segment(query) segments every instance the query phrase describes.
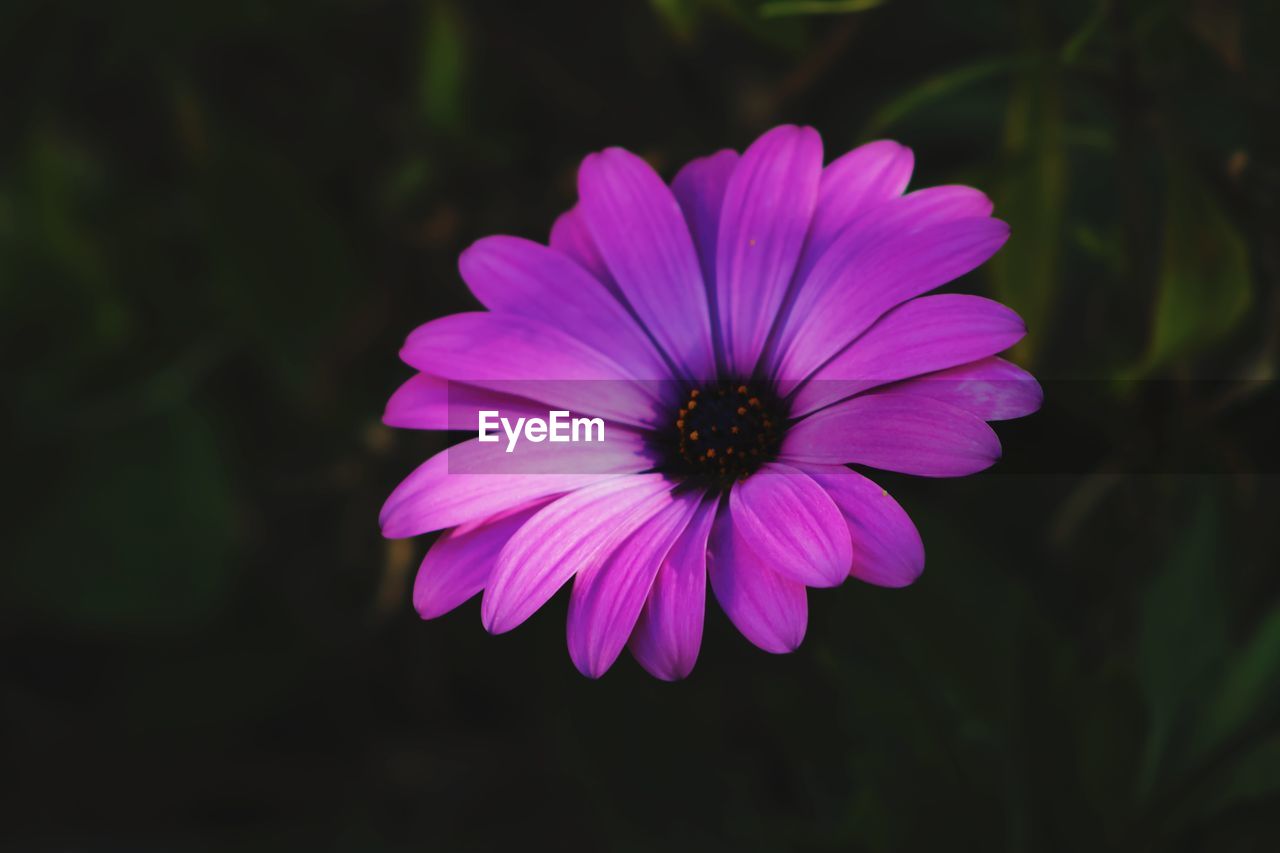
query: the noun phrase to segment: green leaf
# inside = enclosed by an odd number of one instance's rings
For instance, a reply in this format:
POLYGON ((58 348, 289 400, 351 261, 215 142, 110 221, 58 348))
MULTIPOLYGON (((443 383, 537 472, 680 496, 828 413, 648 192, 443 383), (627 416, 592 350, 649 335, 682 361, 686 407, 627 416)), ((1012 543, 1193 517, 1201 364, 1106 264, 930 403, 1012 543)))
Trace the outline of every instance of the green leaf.
POLYGON ((430 125, 452 131, 460 130, 463 118, 463 92, 468 60, 466 34, 462 17, 455 5, 447 0, 436 0, 429 8, 424 25, 419 91, 424 112, 430 125))
POLYGON ((1082 25, 1063 47, 1060 54, 1062 61, 1069 65, 1080 59, 1086 47, 1105 26, 1110 8, 1111 0, 1097 0, 1091 13, 1082 25))
POLYGON ((1175 163, 1170 165, 1160 280, 1148 350, 1141 362, 1130 373, 1136 377, 1202 351, 1225 337, 1244 317, 1252 301, 1248 256, 1244 241, 1222 211, 1216 199, 1190 170, 1175 163))
POLYGON ((650 5, 672 35, 681 41, 690 41, 696 33, 700 16, 696 4, 690 0, 650 0, 650 5))
POLYGON ((1280 707, 1280 649, 1280 607, 1276 607, 1263 622, 1245 648, 1233 656, 1197 728, 1194 750, 1202 752, 1216 747, 1257 719, 1280 707))
POLYGON ((1248 802, 1280 795, 1280 735, 1267 734, 1267 727, 1280 707, 1280 692, 1275 688, 1280 679, 1280 607, 1276 607, 1263 621, 1244 648, 1230 656, 1216 685, 1209 691, 1188 736, 1187 756, 1209 772, 1199 784, 1193 797, 1194 809, 1174 820, 1189 821, 1209 817, 1248 802))
POLYGON ((1188 723, 1219 670, 1227 653, 1225 608, 1215 569, 1219 555, 1220 521, 1216 497, 1205 496, 1172 548, 1164 571, 1149 584, 1143 596, 1138 655, 1139 675, 1150 718, 1141 787, 1150 792, 1161 770, 1185 757, 1185 748, 1173 756, 1167 755, 1174 735, 1188 723))
POLYGON ((792 16, 805 16, 858 13, 881 6, 887 0, 776 0, 761 4, 759 11, 761 17, 768 18, 792 16))
POLYGON ((1059 67, 1054 59, 1046 57, 1027 66, 1016 80, 1007 111, 1004 138, 1006 170, 996 192, 996 214, 1011 224, 1011 238, 989 265, 996 297, 1018 311, 1026 322, 1030 333, 1014 350, 1023 364, 1031 364, 1037 347, 1046 339, 1049 315, 1059 285, 1067 189, 1068 164, 1059 67))
POLYGON ((882 134, 889 128, 914 113, 937 102, 950 97, 971 86, 1008 72, 1020 65, 1019 60, 1009 57, 996 57, 961 66, 927 79, 897 96, 877 110, 862 131, 862 138, 873 138, 882 134))
POLYGON ((1280 792, 1280 735, 1274 735, 1263 740, 1246 752, 1224 772, 1216 775, 1211 784, 1206 786, 1207 798, 1202 810, 1203 814, 1213 814, 1239 802, 1260 800, 1277 796, 1280 792))

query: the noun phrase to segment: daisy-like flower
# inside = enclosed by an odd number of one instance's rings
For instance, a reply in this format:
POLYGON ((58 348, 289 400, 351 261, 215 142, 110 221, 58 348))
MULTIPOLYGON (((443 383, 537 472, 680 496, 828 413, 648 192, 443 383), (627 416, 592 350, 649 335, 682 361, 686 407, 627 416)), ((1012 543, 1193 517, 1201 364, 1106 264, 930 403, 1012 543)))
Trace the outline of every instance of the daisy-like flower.
POLYGON ((808 587, 837 587, 849 577, 889 588, 910 585, 922 571, 925 551, 914 524, 896 501, 850 465, 931 477, 970 475, 995 463, 1000 444, 987 422, 1020 417, 1040 407, 1041 389, 1030 375, 997 356, 1026 334, 1021 318, 997 301, 961 294, 923 295, 983 264, 1009 237, 985 194, 959 185, 905 192, 914 163, 910 150, 892 141, 869 142, 824 166, 821 139, 811 127, 780 126, 764 134, 741 154, 728 149, 687 164, 668 186, 643 159, 616 147, 586 157, 578 173, 579 204, 555 222, 548 246, 515 237, 485 237, 462 253, 459 271, 485 310, 446 316, 414 330, 400 354, 418 373, 391 396, 384 422, 402 428, 475 430, 482 409, 514 418, 563 410, 604 418, 609 440, 596 444, 530 444, 517 455, 473 438, 426 461, 392 493, 381 514, 383 533, 396 538, 443 530, 421 562, 413 601, 422 618, 441 616, 482 591, 482 622, 494 634, 516 628, 572 580, 567 632, 572 661, 586 676, 600 677, 627 646, 643 668, 661 680, 688 676, 698 655, 709 588, 733 624, 753 644, 774 654, 795 650, 806 633, 808 587))

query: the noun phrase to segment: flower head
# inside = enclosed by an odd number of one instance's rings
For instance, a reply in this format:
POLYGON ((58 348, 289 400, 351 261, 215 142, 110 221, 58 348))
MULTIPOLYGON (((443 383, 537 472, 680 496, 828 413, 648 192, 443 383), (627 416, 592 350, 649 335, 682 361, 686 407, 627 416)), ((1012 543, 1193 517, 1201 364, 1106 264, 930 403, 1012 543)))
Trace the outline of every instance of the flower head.
POLYGON ((515 628, 572 579, 567 641, 574 664, 591 678, 604 674, 627 645, 645 670, 664 680, 686 677, 698 656, 708 586, 744 637, 770 653, 795 650, 806 633, 808 587, 835 587, 850 577, 881 586, 906 586, 921 574, 925 552, 915 527, 897 502, 850 464, 930 477, 970 475, 995 463, 1001 445, 987 422, 1023 416, 1039 408, 1042 392, 1028 373, 996 356, 1026 334, 1018 315, 993 300, 961 294, 923 295, 985 263, 1009 236, 985 195, 964 186, 941 186, 904 193, 914 163, 910 150, 892 141, 869 142, 824 166, 821 139, 812 128, 782 126, 767 132, 743 152, 725 151, 688 163, 668 186, 643 159, 616 147, 588 156, 579 168, 579 204, 555 222, 548 246, 512 237, 485 237, 463 252, 459 271, 485 310, 442 317, 412 332, 401 354, 419 372, 391 397, 384 420, 390 425, 424 429, 475 428, 481 410, 524 418, 556 408, 608 420, 608 440, 598 444, 531 444, 509 457, 474 438, 426 461, 393 492, 382 511, 383 534, 396 538, 444 530, 426 553, 414 588, 415 607, 430 619, 483 592, 482 618, 493 633, 515 628))

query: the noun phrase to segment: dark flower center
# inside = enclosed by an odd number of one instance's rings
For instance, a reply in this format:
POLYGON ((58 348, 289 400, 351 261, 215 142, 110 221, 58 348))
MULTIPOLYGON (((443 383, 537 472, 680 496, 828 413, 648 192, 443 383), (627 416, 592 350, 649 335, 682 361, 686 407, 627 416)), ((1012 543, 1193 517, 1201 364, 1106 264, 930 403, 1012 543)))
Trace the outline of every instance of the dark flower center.
POLYGON ((722 381, 691 389, 682 397, 671 427, 660 435, 657 441, 661 471, 704 487, 727 487, 737 480, 744 479, 776 455, 783 433, 786 417, 784 406, 771 389, 752 383, 722 381))

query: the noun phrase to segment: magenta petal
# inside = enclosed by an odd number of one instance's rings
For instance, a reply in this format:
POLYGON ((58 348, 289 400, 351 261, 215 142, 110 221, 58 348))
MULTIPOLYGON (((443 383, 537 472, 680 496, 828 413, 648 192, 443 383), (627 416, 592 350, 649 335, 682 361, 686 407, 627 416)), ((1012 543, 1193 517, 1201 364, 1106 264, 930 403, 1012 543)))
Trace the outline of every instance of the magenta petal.
POLYGON ((718 316, 728 369, 735 375, 746 376, 753 373, 795 271, 815 207, 822 170, 822 143, 814 129, 783 125, 764 134, 744 152, 729 181, 725 194, 717 244, 716 287, 718 316))
POLYGON ((884 222, 904 231, 916 231, 941 223, 963 219, 989 217, 993 209, 993 204, 988 196, 976 189, 961 185, 939 185, 914 191, 888 207, 881 208, 856 221, 853 227, 872 227, 872 223, 884 222))
POLYGON ((587 227, 580 209, 576 207, 558 217, 552 227, 549 238, 549 246, 576 262, 613 291, 616 291, 616 284, 587 227))
POLYGON ((909 300, 886 314, 846 349, 814 373, 793 399, 791 415, 797 417, 872 387, 967 363, 1006 350, 1025 335, 1025 325, 1016 313, 1002 304, 981 297, 959 294, 938 294, 909 300))
POLYGON ((482 601, 482 619, 491 633, 502 633, 517 627, 544 604, 573 575, 600 566, 629 535, 672 502, 669 483, 659 474, 645 474, 619 478, 575 491, 543 508, 513 536, 502 550, 482 601))
POLYGON ((492 311, 519 314, 561 328, 641 376, 660 377, 667 373, 666 365, 645 332, 606 286, 564 255, 538 243, 511 236, 491 236, 479 240, 462 253, 458 263, 461 275, 480 302, 492 311))
POLYGON ((797 280, 803 280, 817 260, 841 231, 865 212, 903 194, 911 176, 914 160, 911 149, 889 140, 879 140, 862 145, 836 159, 823 170, 817 202, 807 241, 796 274, 797 280))
POLYGON ((413 597, 414 607, 423 619, 432 619, 449 612, 482 590, 489 578, 501 549, 515 532, 543 506, 539 503, 479 522, 456 527, 441 534, 428 551, 422 562, 414 584, 413 597))
POLYGON ((784 575, 807 586, 818 587, 838 586, 848 576, 852 552, 847 526, 837 506, 818 483, 797 469, 778 463, 768 463, 746 479, 734 484, 730 494, 730 508, 734 527, 762 562, 784 575))
POLYGON ((579 172, 580 208, 593 238, 619 288, 657 342, 688 378, 701 379, 713 376, 715 366, 706 293, 691 235, 673 192, 643 159, 620 148, 611 148, 585 158, 579 172))
POLYGON ((716 597, 729 619, 748 640, 763 650, 773 653, 786 653, 796 650, 803 640, 807 624, 807 602, 805 586, 768 568, 742 537, 730 513, 720 513, 713 529, 708 559, 709 578, 716 597))
POLYGON ((719 503, 717 498, 706 498, 701 502, 695 515, 662 563, 630 639, 631 653, 646 671, 658 678, 670 681, 682 679, 692 671, 699 652, 704 622, 708 541, 719 503))
POLYGON ((929 226, 916 231, 883 231, 878 228, 851 230, 838 239, 816 265, 794 305, 783 334, 777 372, 784 395, 840 351, 892 307, 973 270, 992 256, 1009 236, 1005 223, 989 218, 967 218, 929 226))
POLYGON ((591 678, 599 678, 612 665, 628 641, 662 562, 687 527, 700 501, 700 495, 689 493, 675 499, 650 517, 611 553, 606 560, 579 571, 575 579, 570 601, 567 625, 567 638, 570 655, 580 672, 591 678))
POLYGON ((794 424, 783 441, 779 459, 786 462, 829 464, 851 463, 920 476, 943 477, 968 475, 988 468, 1000 457, 1000 441, 986 423, 965 410, 921 395, 874 391, 825 409, 794 424))
POLYGON ((565 492, 652 467, 643 441, 637 435, 619 429, 607 435, 606 442, 569 444, 525 444, 509 458, 503 455, 500 444, 481 444, 475 439, 450 447, 424 462, 391 493, 379 514, 384 537, 403 538, 450 527, 503 512, 538 498, 565 492))
POLYGON ((852 576, 865 582, 884 587, 903 587, 915 581, 923 570, 925 556, 923 544, 916 527, 902 507, 884 489, 865 477, 845 467, 825 466, 805 469, 828 493, 840 509, 848 525, 853 545, 852 576))
POLYGON ((704 279, 710 293, 714 293, 716 250, 723 201, 729 181, 740 158, 736 151, 725 149, 708 156, 696 159, 685 165, 672 181, 672 190, 686 218, 698 255, 704 279))
POLYGON ((945 402, 970 412, 986 421, 1008 420, 1023 417, 1037 411, 1043 402, 1043 392, 1038 382, 1023 369, 999 357, 990 357, 895 384, 889 389, 896 393, 914 394, 945 402))
POLYGON ((418 373, 405 382, 393 393, 386 406, 382 420, 387 426, 429 430, 448 430, 448 398, 449 384, 447 380, 426 374, 418 373))
POLYGON ((645 374, 644 365, 623 365, 549 323, 513 314, 473 312, 445 316, 421 326, 410 335, 401 352, 402 360, 419 370, 491 390, 535 399, 580 414, 597 415, 635 425, 651 424, 659 414, 654 382, 636 381, 668 378, 667 371, 645 374))
POLYGON ((510 417, 547 416, 547 407, 524 398, 492 391, 426 374, 418 373, 398 388, 389 400, 382 420, 387 426, 428 430, 478 430, 478 412, 483 409, 497 410, 510 417))

